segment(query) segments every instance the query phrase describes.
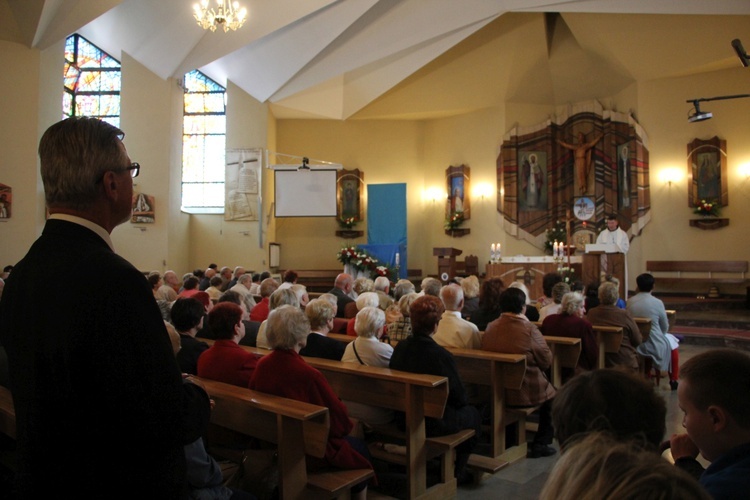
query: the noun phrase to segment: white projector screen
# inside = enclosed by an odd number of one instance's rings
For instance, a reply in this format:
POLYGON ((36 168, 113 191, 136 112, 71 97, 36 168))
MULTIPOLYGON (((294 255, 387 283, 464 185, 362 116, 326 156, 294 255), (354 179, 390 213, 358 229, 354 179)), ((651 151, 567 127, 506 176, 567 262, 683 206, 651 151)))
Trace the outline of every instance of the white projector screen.
POLYGON ((295 169, 291 170, 275 170, 275 217, 335 217, 337 213, 336 192, 336 180, 337 174, 336 170, 299 170, 295 169))

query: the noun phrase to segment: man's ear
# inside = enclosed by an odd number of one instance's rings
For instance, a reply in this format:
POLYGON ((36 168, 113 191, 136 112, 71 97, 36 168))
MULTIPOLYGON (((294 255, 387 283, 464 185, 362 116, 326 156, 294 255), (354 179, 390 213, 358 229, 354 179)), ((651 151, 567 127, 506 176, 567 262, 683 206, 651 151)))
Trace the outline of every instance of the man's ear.
POLYGON ((727 426, 729 416, 725 409, 718 406, 712 405, 707 408, 707 412, 711 421, 712 428, 714 432, 720 431, 726 428, 727 426))
POLYGON ((102 178, 102 185, 107 199, 111 199, 116 200, 118 197, 118 189, 119 185, 118 180, 116 174, 112 171, 107 171, 102 178))

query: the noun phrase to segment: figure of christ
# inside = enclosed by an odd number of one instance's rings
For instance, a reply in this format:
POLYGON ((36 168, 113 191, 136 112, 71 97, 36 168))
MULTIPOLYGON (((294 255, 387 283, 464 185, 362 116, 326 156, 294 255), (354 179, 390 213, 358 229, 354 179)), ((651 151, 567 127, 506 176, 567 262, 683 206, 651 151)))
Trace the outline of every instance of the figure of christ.
POLYGON ((582 195, 588 193, 588 181, 591 165, 591 150, 598 141, 605 135, 601 133, 589 142, 585 142, 585 136, 582 132, 578 132, 578 144, 572 144, 566 143, 558 139, 556 142, 565 148, 574 151, 574 166, 579 182, 579 190, 582 195))

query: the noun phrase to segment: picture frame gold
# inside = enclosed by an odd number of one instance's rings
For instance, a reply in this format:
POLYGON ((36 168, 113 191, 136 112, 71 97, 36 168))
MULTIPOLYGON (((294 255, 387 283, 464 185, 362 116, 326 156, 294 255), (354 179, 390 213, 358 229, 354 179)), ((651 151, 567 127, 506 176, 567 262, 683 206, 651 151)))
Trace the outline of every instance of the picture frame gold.
POLYGON ((687 145, 688 161, 688 204, 692 209, 702 200, 709 202, 717 202, 723 207, 728 206, 727 146, 726 141, 715 136, 709 140, 694 139, 687 145))

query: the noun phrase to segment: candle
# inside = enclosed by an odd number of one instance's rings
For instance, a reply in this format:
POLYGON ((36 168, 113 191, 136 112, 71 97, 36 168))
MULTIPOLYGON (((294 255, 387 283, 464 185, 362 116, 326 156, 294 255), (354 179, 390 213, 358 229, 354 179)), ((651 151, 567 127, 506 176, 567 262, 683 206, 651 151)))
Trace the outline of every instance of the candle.
POLYGON ((501 256, 501 245, 499 242, 497 245, 497 258, 499 259, 501 256))
POLYGON ((491 253, 494 253, 496 250, 496 246, 493 242, 493 244, 491 244, 491 253))
POLYGON ((395 265, 398 266, 399 266, 400 262, 400 254, 397 252, 395 256, 395 265))

